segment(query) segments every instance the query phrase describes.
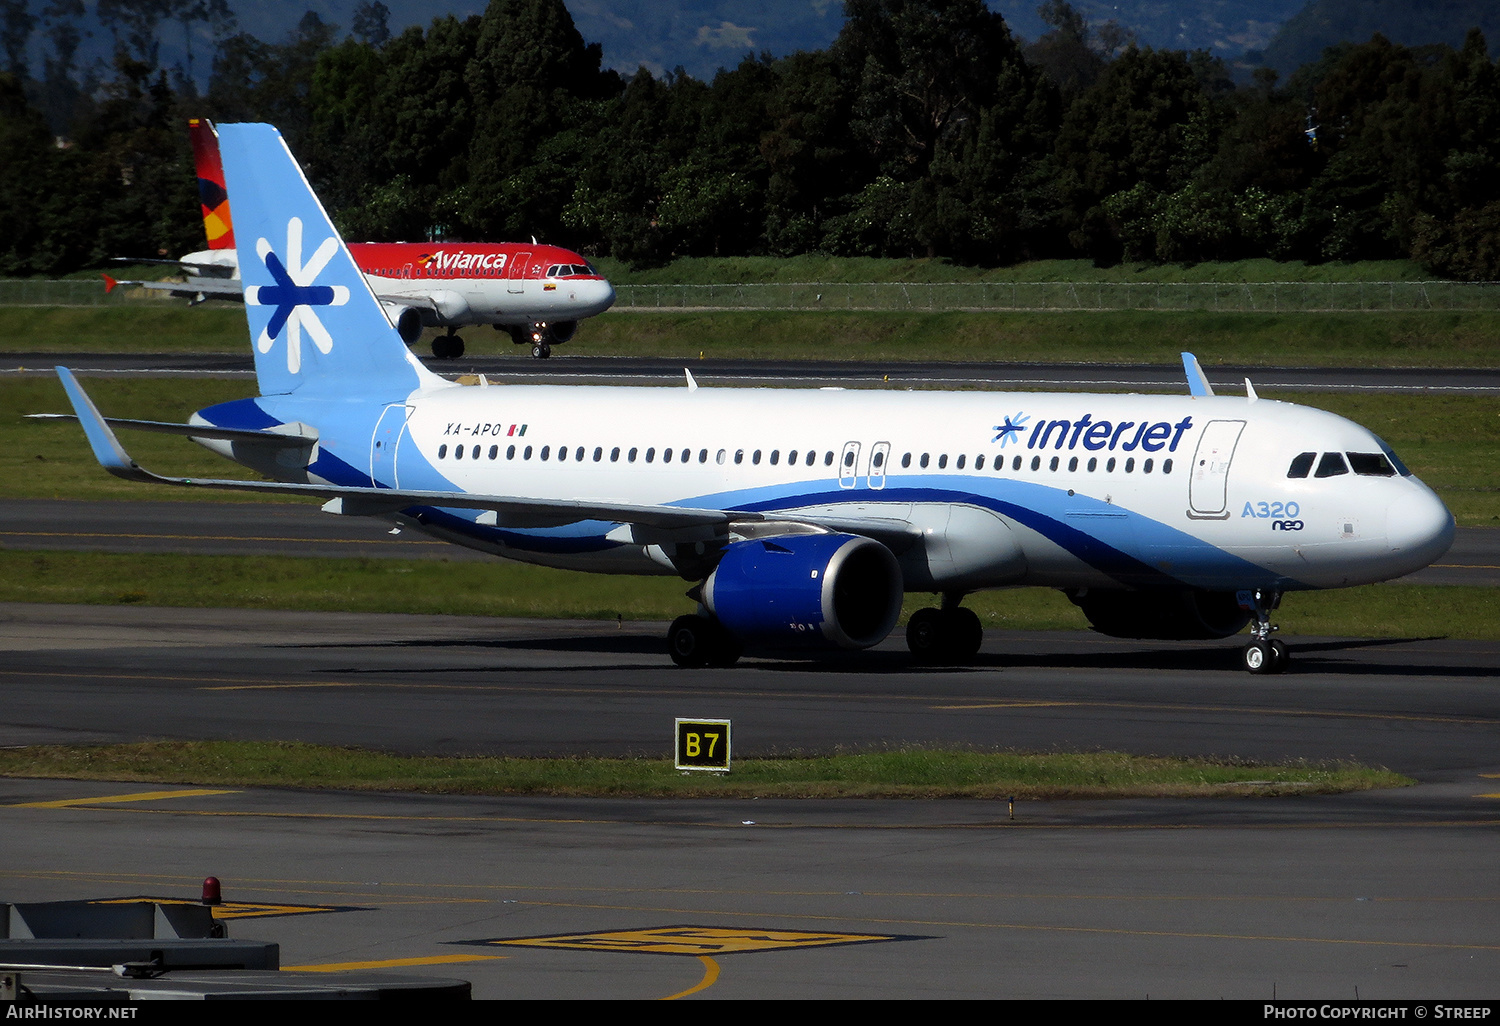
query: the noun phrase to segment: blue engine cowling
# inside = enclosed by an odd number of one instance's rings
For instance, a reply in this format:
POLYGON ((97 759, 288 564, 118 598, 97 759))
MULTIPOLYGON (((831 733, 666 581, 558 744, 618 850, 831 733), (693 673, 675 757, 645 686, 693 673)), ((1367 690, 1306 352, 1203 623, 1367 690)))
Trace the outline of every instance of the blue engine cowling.
POLYGON ((902 605, 903 589, 900 568, 891 550, 871 539, 845 534, 809 534, 743 541, 729 546, 703 589, 703 603, 740 640, 774 646, 864 648, 881 642, 894 627, 902 605))

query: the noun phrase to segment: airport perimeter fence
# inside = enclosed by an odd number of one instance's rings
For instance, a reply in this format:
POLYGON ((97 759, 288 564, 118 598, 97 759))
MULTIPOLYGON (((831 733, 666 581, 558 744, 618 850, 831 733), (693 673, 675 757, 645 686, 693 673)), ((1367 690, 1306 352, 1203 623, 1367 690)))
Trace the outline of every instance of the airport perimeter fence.
MULTIPOLYGON (((1103 311, 1136 310, 1252 312, 1290 312, 1438 310, 1500 310, 1500 282, 1411 281, 1407 282, 1132 283, 1014 282, 952 283, 764 283, 708 285, 617 285, 616 310, 812 311, 817 310, 938 312, 955 311, 1103 311)), ((171 301, 165 293, 124 286, 106 294, 102 280, 0 280, 0 306, 50 306, 85 307, 171 301)))
POLYGON ((959 283, 833 283, 702 285, 617 285, 616 309, 657 310, 829 310, 943 312, 948 311, 1115 311, 1126 310, 1257 312, 1391 311, 1406 310, 1500 310, 1500 283, 1424 282, 1127 283, 1017 282, 959 283))

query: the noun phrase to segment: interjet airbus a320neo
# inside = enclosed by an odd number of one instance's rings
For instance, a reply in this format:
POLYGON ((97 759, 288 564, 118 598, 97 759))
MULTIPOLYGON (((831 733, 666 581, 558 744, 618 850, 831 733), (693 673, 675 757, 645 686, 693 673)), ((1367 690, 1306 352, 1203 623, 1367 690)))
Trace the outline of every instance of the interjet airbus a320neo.
POLYGON ((1195 360, 1185 354, 1189 396, 699 388, 688 373, 684 388, 458 385, 431 373, 408 351, 274 127, 222 125, 220 141, 236 209, 239 262, 261 396, 203 408, 186 425, 105 420, 66 368, 57 369, 98 460, 119 477, 197 487, 318 495, 330 513, 376 517, 509 559, 596 572, 680 575, 699 609, 674 621, 667 640, 671 658, 682 666, 730 665, 744 649, 858 649, 878 644, 894 629, 905 591, 941 594, 941 606, 916 612, 906 629, 909 648, 921 660, 958 663, 977 653, 982 630, 961 599, 976 590, 1036 584, 1064 590, 1103 634, 1148 639, 1225 638, 1253 624, 1242 665, 1251 672, 1275 673, 1287 666, 1286 646, 1271 637, 1270 615, 1286 592, 1373 583, 1416 571, 1447 551, 1455 525, 1443 503, 1370 431, 1334 414, 1274 401, 1213 395, 1195 360), (138 467, 120 446, 110 424, 183 434, 273 480, 168 479, 138 467))

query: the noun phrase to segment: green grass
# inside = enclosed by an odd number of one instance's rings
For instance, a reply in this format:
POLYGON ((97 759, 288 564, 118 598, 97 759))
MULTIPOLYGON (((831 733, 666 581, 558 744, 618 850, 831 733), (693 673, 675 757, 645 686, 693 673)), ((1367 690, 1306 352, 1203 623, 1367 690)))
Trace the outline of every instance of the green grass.
POLYGON ((960 265, 945 259, 842 258, 813 254, 791 257, 680 258, 660 267, 634 268, 623 262, 605 257, 593 263, 615 284, 727 284, 731 283, 874 282, 1193 282, 1398 281, 1431 280, 1432 275, 1413 262, 1404 260, 1313 264, 1262 259, 1188 265, 1170 264, 1123 264, 1101 269, 1088 260, 1043 260, 996 268, 960 265))
POLYGON ((141 781, 222 786, 264 786, 457 794, 637 797, 924 798, 1042 799, 1079 798, 1270 796, 1332 793, 1410 785, 1413 781, 1397 774, 1346 763, 1267 765, 1197 759, 1141 757, 1109 752, 1035 754, 924 749, 736 760, 729 774, 677 773, 668 759, 542 759, 409 757, 296 743, 214 742, 156 742, 130 745, 32 747, 0 751, 0 775, 13 777, 141 781))
MULTIPOLYGON (((1182 350, 1193 350, 1206 365, 1225 363, 1267 366, 1492 366, 1500 360, 1500 312, 1424 312, 1277 314, 1148 311, 1007 313, 809 312, 713 312, 641 313, 617 310, 587 321, 557 355, 753 358, 796 360, 1101 362, 1106 363, 1176 363, 1182 350)), ((159 308, 0 308, 0 352, 48 354, 36 361, 43 368, 77 353, 248 352, 244 315, 238 308, 167 306, 159 308)), ((529 359, 528 351, 488 327, 472 327, 463 333, 471 353, 529 359)), ((426 353, 427 339, 416 343, 426 353)))

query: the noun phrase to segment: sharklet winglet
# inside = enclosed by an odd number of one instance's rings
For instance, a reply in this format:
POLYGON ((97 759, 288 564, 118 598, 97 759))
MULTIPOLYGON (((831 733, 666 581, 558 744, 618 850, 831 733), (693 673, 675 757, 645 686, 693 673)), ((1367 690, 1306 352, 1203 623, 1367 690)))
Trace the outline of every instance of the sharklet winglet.
POLYGON ((1205 375, 1195 355, 1189 352, 1181 352, 1181 356, 1190 394, 1194 396, 1213 396, 1214 392, 1205 375))

